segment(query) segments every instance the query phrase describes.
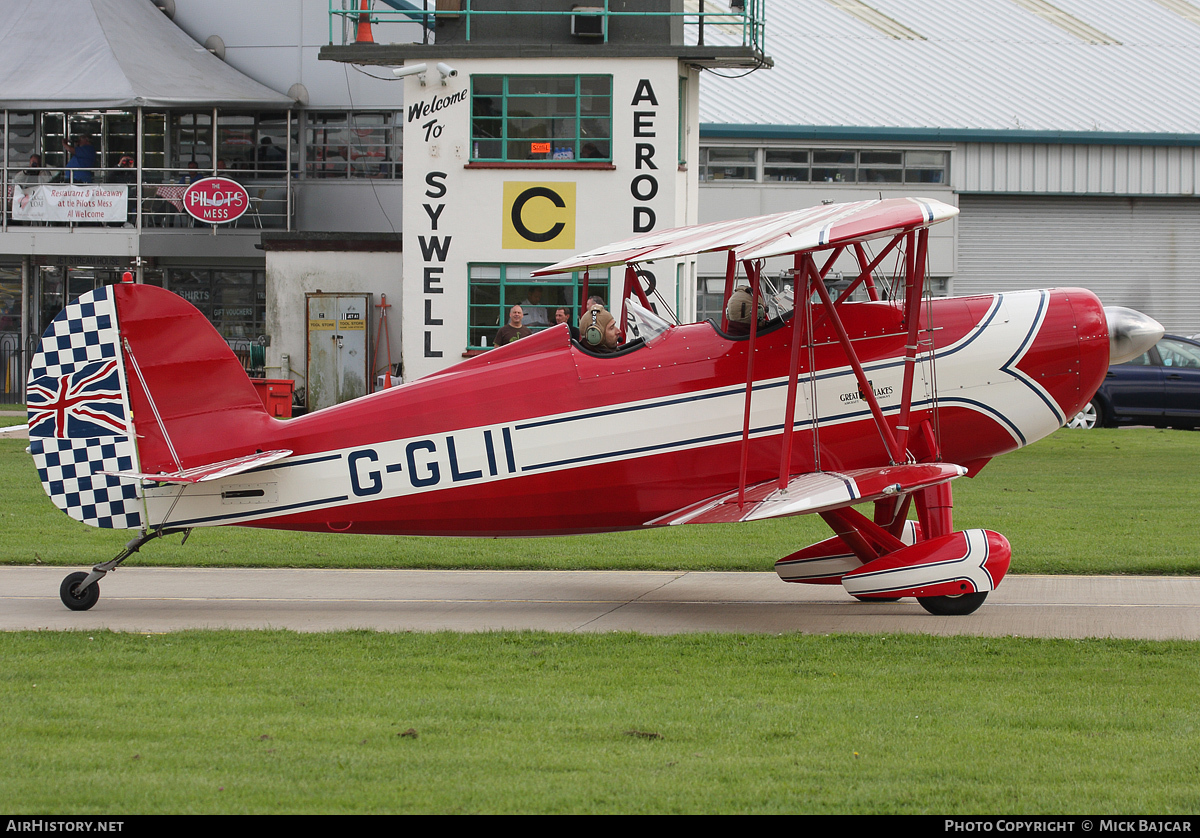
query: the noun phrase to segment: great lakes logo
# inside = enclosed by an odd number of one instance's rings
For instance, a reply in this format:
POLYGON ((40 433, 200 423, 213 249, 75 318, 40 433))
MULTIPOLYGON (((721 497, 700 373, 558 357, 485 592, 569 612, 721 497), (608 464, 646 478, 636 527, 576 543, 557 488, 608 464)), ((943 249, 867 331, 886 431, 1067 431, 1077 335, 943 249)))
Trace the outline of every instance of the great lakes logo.
MULTIPOLYGON (((841 394, 839 398, 842 403, 847 404, 864 401, 866 397, 860 386, 856 391, 841 394)), ((868 379, 868 383, 877 399, 883 399, 891 396, 893 392, 893 386, 874 387, 873 382, 868 379)))

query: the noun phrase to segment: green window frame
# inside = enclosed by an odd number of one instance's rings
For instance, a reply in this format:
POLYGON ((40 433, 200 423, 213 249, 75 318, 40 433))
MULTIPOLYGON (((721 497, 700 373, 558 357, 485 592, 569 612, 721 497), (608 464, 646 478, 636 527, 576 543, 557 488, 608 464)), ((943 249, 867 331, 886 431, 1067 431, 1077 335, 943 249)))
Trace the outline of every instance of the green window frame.
MULTIPOLYGON (((527 314, 525 323, 535 332, 554 325, 555 308, 568 307, 572 323, 577 323, 581 313, 583 272, 575 272, 545 277, 532 277, 532 272, 545 264, 512 264, 488 262, 468 264, 468 349, 485 349, 493 347, 495 334, 508 320, 508 313, 513 305, 522 305, 530 299, 533 289, 540 290, 541 296, 537 304, 545 316, 532 318, 527 314)), ((589 296, 598 296, 607 303, 610 273, 608 268, 591 269, 589 277, 589 296)))
POLYGON ((472 82, 471 162, 560 163, 566 161, 591 162, 612 162, 612 76, 606 75, 473 75, 472 82))

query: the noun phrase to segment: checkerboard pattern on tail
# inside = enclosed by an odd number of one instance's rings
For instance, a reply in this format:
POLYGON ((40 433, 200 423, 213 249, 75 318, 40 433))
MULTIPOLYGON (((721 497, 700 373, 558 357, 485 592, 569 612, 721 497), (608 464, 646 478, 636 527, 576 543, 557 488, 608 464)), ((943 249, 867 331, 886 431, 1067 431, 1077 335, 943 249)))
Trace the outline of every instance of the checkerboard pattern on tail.
POLYGON ((109 288, 102 288, 79 297, 56 316, 44 335, 32 365, 27 385, 31 450, 43 487, 53 502, 73 519, 101 528, 140 528, 142 521, 142 504, 137 482, 123 481, 101 471, 130 471, 135 467, 136 451, 130 428, 128 402, 124 388, 116 308, 109 288))

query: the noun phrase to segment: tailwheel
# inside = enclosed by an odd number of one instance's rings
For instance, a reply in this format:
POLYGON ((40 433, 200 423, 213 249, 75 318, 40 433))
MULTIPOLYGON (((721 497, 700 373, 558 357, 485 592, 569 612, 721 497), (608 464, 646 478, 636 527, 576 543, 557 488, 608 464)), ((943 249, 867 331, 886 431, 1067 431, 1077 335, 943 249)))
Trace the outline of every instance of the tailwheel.
POLYGON ((981 606, 987 597, 987 591, 956 595, 950 595, 923 597, 916 598, 920 605, 929 613, 940 616, 958 616, 971 614, 981 606))
POLYGON ((60 587, 60 598, 66 607, 74 611, 86 611, 93 607, 99 599, 99 587, 98 582, 94 582, 84 590, 79 590, 80 585, 90 575, 85 572, 75 572, 65 577, 60 587))
POLYGON ((70 574, 63 581, 60 587, 60 598, 66 607, 75 611, 86 611, 93 607, 99 599, 98 581, 108 573, 114 570, 130 556, 151 540, 172 534, 182 532, 186 541, 191 528, 163 528, 150 531, 144 531, 137 537, 128 542, 120 554, 110 561, 94 566, 90 574, 82 571, 70 574), (81 590, 83 583, 90 577, 95 580, 89 585, 81 590))

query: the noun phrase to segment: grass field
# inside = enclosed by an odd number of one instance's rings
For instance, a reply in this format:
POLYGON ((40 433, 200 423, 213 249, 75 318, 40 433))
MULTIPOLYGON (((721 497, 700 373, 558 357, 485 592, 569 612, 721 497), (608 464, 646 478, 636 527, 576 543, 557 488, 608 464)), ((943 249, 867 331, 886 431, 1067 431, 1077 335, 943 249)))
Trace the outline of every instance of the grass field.
POLYGON ((636 635, 293 633, 190 632, 170 635, 25 633, 0 635, 0 700, 5 708, 0 809, 9 813, 346 813, 431 812, 1113 814, 1193 814, 1200 810, 1200 734, 1195 692, 1200 675, 1199 644, 877 636, 640 636, 636 635))
MULTIPOLYGON (((1030 447, 991 462, 977 478, 954 481, 956 527, 988 527, 1006 535, 1013 545, 1013 573, 1200 575, 1200 551, 1191 522, 1200 504, 1200 482, 1193 473, 1200 458, 1200 432, 1124 428, 1120 430, 1062 431, 1030 447)), ((741 525, 689 526, 629 533, 523 540, 417 538, 285 533, 245 528, 201 529, 181 548, 179 536, 151 544, 130 561, 144 565, 456 568, 505 568, 770 570, 776 559, 829 535, 825 526, 815 515, 741 525)), ((52 506, 41 490, 22 440, 0 440, 0 564, 90 565, 113 557, 129 537, 128 533, 94 530, 69 519, 52 506)))

